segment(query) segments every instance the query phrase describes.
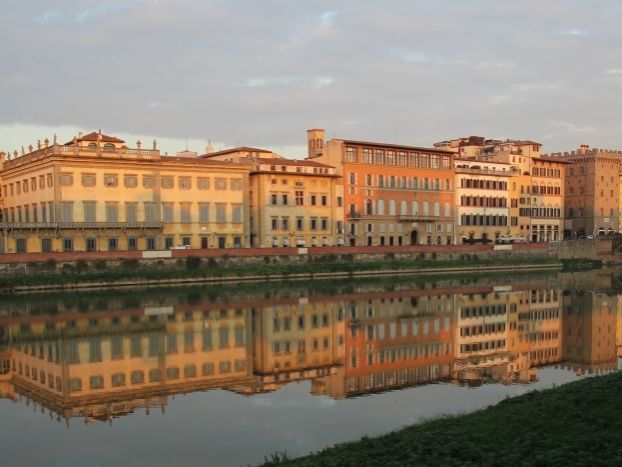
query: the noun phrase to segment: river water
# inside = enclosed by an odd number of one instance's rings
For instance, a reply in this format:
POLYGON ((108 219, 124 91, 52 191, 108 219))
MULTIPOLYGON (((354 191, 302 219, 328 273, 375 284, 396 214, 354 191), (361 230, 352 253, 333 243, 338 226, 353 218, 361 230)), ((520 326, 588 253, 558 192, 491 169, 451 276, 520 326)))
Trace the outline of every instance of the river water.
POLYGON ((254 466, 277 451, 294 458, 339 442, 386 432, 414 422, 444 414, 465 413, 523 393, 619 369, 622 345, 622 308, 619 297, 622 272, 598 271, 586 273, 474 276, 429 279, 397 278, 377 280, 192 287, 2 297, 0 304, 0 430, 3 465, 111 466, 174 465, 254 466))

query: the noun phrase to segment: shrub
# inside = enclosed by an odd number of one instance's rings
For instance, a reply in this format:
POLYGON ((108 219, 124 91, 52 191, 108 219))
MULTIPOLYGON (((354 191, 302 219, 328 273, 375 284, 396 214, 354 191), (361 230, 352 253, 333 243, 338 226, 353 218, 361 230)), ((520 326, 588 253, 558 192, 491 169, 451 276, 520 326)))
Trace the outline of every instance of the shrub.
POLYGON ((47 270, 51 270, 53 271, 57 269, 57 262, 55 259, 51 258, 48 258, 43 264, 43 268, 47 270))
POLYGON ((139 267, 139 263, 138 259, 134 258, 130 258, 132 259, 123 259, 121 263, 122 268, 128 270, 137 270, 139 267))
POLYGON ((82 272, 86 271, 88 268, 88 263, 83 259, 79 259, 76 263, 76 270, 81 273, 82 272))
POLYGON ((211 267, 216 267, 219 265, 214 257, 210 257, 209 259, 208 257, 208 266, 211 267))
POLYGON ((431 254, 431 258, 435 260, 436 258, 437 260, 437 254, 438 253, 434 252, 431 254))
POLYGON ((352 262, 354 259, 354 255, 349 253, 345 254, 342 254, 341 256, 341 260, 344 262, 352 262))
POLYGON ((102 259, 97 259, 99 260, 95 260, 94 263, 93 263, 96 269, 101 271, 107 269, 107 265, 106 261, 102 259))
POLYGON ((389 260, 391 261, 395 260, 395 254, 391 252, 392 253, 386 253, 385 256, 385 260, 389 260))
POLYGON ((197 269, 200 267, 201 263, 201 258, 194 256, 188 256, 185 263, 186 269, 191 270, 197 269))
POLYGON ((264 264, 270 264, 271 260, 270 256, 264 256, 263 259, 264 264))

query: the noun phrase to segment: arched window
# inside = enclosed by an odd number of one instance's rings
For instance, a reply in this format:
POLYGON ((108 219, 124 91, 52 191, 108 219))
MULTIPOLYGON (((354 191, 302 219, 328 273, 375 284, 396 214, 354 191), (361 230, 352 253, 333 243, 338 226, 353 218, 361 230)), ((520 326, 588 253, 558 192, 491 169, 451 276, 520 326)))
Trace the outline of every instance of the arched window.
POLYGON ((423 215, 425 216, 429 216, 429 203, 428 201, 424 201, 423 204, 423 215))
POLYGON ((389 214, 390 215, 396 215, 396 204, 395 200, 389 200, 388 204, 389 214))
POLYGON ((408 204, 407 202, 403 200, 400 204, 400 215, 404 215, 404 216, 408 214, 408 204))
POLYGON ((110 143, 105 143, 103 147, 104 150, 114 150, 115 148, 114 144, 110 143))
POLYGON ((438 202, 434 202, 433 209, 434 216, 439 217, 440 215, 440 203, 438 202))
POLYGON ((449 202, 446 202, 444 205, 444 216, 446 217, 450 217, 451 215, 451 207, 449 202))
POLYGON ((379 215, 384 215, 384 200, 378 200, 377 203, 377 207, 376 214, 379 215))
POLYGON ((412 202, 412 215, 415 216, 419 215, 419 204, 416 200, 412 202))

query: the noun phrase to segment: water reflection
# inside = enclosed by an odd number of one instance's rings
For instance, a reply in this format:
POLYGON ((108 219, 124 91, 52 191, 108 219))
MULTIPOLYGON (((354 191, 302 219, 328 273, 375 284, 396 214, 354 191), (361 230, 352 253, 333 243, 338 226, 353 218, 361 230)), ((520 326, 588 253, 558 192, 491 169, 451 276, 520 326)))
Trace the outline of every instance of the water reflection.
POLYGON ((331 294, 307 294, 304 289, 268 293, 261 291, 215 298, 207 289, 178 293, 45 299, 38 302, 5 301, 0 318, 0 395, 28 405, 34 403, 60 422, 79 417, 87 422, 106 421, 135 412, 165 411, 170 396, 218 388, 244 395, 272 392, 293 381, 311 380, 311 393, 341 399, 441 381, 472 386, 493 382, 530 384, 538 380, 538 368, 553 364, 579 374, 616 370, 622 336, 622 323, 619 296, 596 289, 568 289, 563 282, 543 283, 515 280, 506 285, 470 284, 448 281, 432 284, 364 285, 336 290, 331 294))

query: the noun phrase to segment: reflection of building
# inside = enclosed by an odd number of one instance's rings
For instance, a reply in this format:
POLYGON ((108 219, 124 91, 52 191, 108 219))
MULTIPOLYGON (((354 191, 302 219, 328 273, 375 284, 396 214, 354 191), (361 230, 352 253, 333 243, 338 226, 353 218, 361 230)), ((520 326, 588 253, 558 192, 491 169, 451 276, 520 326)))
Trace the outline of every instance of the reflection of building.
POLYGON ((224 299, 202 289, 176 294, 152 294, 85 298, 65 297, 52 300, 6 303, 0 315, 0 397, 32 400, 64 418, 83 417, 87 420, 105 420, 144 409, 164 408, 170 395, 222 388, 245 396, 279 389, 291 381, 310 380, 312 394, 343 398, 443 381, 473 385, 491 382, 528 383, 536 380, 539 367, 564 361, 577 372, 616 368, 617 298, 590 292, 572 292, 564 296, 558 288, 516 283, 507 286, 465 285, 449 279, 424 288, 410 282, 387 288, 385 284, 348 285, 328 296, 303 288, 273 293, 261 290, 249 296, 234 291, 224 299))
POLYGON ((454 187, 453 154, 444 150, 404 146, 382 143, 335 139, 324 143, 324 129, 307 130, 309 155, 310 160, 324 163, 337 168, 337 173, 343 177, 347 239, 347 244, 354 246, 376 245, 452 244, 454 236, 454 187))
POLYGON ((324 376, 333 372, 336 365, 343 363, 345 343, 344 338, 345 317, 343 307, 337 302, 319 302, 302 299, 297 303, 286 302, 253 310, 253 367, 255 373, 263 384, 261 389, 277 388, 284 383, 298 379, 306 379, 324 376))
POLYGON ((564 296, 563 345, 563 358, 566 364, 579 373, 590 373, 618 369, 617 359, 618 355, 617 349, 616 334, 618 324, 617 309, 618 298, 609 296, 603 293, 598 293, 585 290, 573 290, 564 296))
POLYGON ((431 293, 411 293, 405 294, 390 293, 364 296, 346 303, 346 313, 349 318, 346 333, 346 352, 344 368, 336 376, 323 381, 332 397, 338 398, 349 397, 443 380, 450 377, 453 357, 452 339, 453 331, 453 298, 449 295, 439 295, 431 293))

